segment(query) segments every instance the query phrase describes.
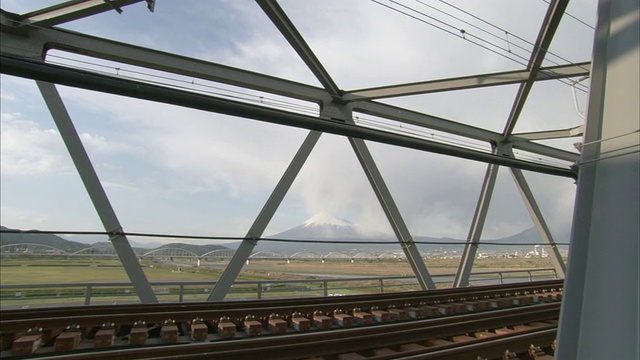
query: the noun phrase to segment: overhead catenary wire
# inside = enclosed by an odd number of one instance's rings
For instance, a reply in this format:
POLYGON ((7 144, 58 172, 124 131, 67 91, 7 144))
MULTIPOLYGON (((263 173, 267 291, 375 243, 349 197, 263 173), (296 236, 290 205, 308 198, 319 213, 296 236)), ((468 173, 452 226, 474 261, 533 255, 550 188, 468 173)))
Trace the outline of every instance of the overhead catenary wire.
MULTIPOLYGON (((566 15, 580 23, 593 30, 596 28, 585 21, 567 12, 565 12, 566 15)), ((550 4, 550 1, 548 0, 540 0, 548 4, 550 4)))
MULTIPOLYGON (((320 109, 316 106, 304 105, 304 103, 297 103, 274 98, 269 96, 254 94, 217 86, 210 85, 205 83, 206 80, 196 82, 194 79, 182 79, 129 69, 125 67, 114 65, 107 65, 95 61, 93 62, 70 57, 62 56, 56 53, 51 53, 47 55, 47 62, 53 64, 59 65, 81 70, 86 70, 113 76, 114 75, 123 78, 138 80, 154 84, 192 91, 198 91, 202 93, 219 96, 231 99, 266 105, 276 108, 291 110, 312 115, 318 115, 320 109), (164 81, 155 81, 149 79, 158 79, 164 81), (197 87, 203 88, 206 90, 197 90, 197 87), (127 76, 126 74, 139 75, 137 76, 127 76), (205 89, 218 90, 216 91, 210 91, 205 89), (83 65, 74 65, 74 63, 81 64, 83 65)), ((34 55, 40 55, 35 52, 34 55)))
MULTIPOLYGON (((46 61, 50 63, 71 67, 74 66, 68 63, 52 61, 51 58, 64 60, 115 71, 114 75, 128 78, 120 74, 120 72, 141 75, 169 81, 192 85, 226 92, 232 94, 242 95, 245 98, 222 93, 217 93, 209 91, 202 91, 205 93, 241 100, 268 105, 284 104, 283 108, 294 110, 298 110, 307 113, 317 115, 319 111, 318 107, 311 106, 307 106, 289 101, 282 100, 267 96, 254 94, 222 87, 210 85, 203 82, 196 82, 194 78, 188 79, 179 79, 174 77, 164 76, 147 72, 137 71, 119 66, 102 64, 95 61, 93 62, 71 57, 62 56, 56 52, 47 54, 46 61), (255 98, 255 101, 249 98, 255 98)), ((26 50, 9 45, 2 46, 15 49, 27 54, 30 52, 34 58, 39 58, 42 54, 39 52, 26 50)), ((170 85, 174 87, 183 89, 194 90, 193 88, 184 87, 180 87, 166 83, 146 80, 148 82, 163 85, 170 85)), ((48 29, 38 25, 29 24, 23 25, 37 29, 48 29)), ((74 67, 78 69, 96 71, 96 69, 86 67, 76 66, 74 67)), ((8 19, 6 20, 17 24, 21 24, 18 20, 8 19)), ((127 77, 138 80, 146 81, 140 78, 127 77)), ((109 71, 101 73, 112 75, 109 71)), ((64 53, 64 50, 59 51, 64 53)))
MULTIPOLYGON (((508 38, 509 32, 494 25, 494 27, 504 33, 506 38, 502 38, 502 37, 484 29, 472 23, 452 14, 438 8, 432 5, 430 5, 420 0, 414 0, 422 5, 454 19, 495 38, 501 40, 506 40, 507 48, 502 50, 506 50, 511 53, 510 45, 514 46, 529 53, 531 52, 531 49, 526 48, 517 44, 509 42, 508 38)), ((512 35, 518 39, 521 39, 519 36, 512 35)), ((521 40, 525 41, 531 45, 534 45, 523 39, 521 40)), ((479 17, 474 16, 474 18, 481 20, 479 17)))
MULTIPOLYGON (((72 67, 67 61, 91 66, 87 67, 75 66, 75 68, 96 71, 93 67, 101 68, 109 71, 102 72, 111 75, 112 70, 118 77, 140 80, 150 83, 192 91, 194 86, 217 90, 218 91, 199 90, 200 92, 229 98, 237 100, 252 102, 274 107, 318 115, 318 108, 268 97, 210 85, 205 83, 197 82, 192 78, 181 79, 157 74, 129 69, 116 65, 109 65, 58 55, 57 52, 47 56, 47 62, 72 67), (57 62, 50 59, 61 59, 67 62, 57 62), (158 82, 147 78, 163 80, 158 82), (123 74, 130 74, 138 76, 127 76, 123 74)), ((407 126, 389 124, 362 118, 364 123, 379 128, 385 128, 389 130, 443 143, 453 144, 490 153, 490 148, 485 144, 476 145, 468 141, 449 136, 439 135, 420 129, 407 130, 407 126)), ((542 162, 542 158, 530 158, 542 162)))
MULTIPOLYGON (((425 19, 398 8, 385 4, 378 0, 370 0, 370 1, 388 9, 394 11, 430 26, 456 37, 467 41, 488 51, 519 64, 526 68, 528 65, 528 58, 510 51, 507 47, 502 46, 481 38, 468 32, 468 31, 455 26, 406 5, 401 4, 394 0, 387 0, 391 3, 431 20, 431 21, 425 19), (437 22, 437 24, 430 21, 437 22)), ((555 79, 567 85, 572 86, 571 82, 564 79, 555 79)), ((578 90, 587 93, 587 87, 582 88, 582 86, 578 90)), ((493 25, 498 29, 505 30, 493 25)), ((525 41, 523 38, 516 37, 525 41)), ((569 60, 563 59, 570 63, 569 60)))
POLYGON ((490 145, 481 141, 473 142, 471 139, 457 138, 433 132, 420 127, 415 127, 405 124, 397 124, 393 122, 388 123, 384 121, 356 115, 354 117, 354 121, 359 124, 366 125, 377 128, 382 128, 399 133, 405 134, 431 140, 460 145, 470 148, 483 151, 490 152, 490 145))
MULTIPOLYGON (((525 51, 530 54, 535 44, 532 42, 505 29, 481 18, 461 8, 451 4, 444 0, 440 0, 440 2, 460 12, 494 28, 505 35, 504 39, 499 35, 497 35, 478 26, 459 17, 449 13, 434 6, 426 3, 420 0, 414 0, 421 4, 437 11, 492 36, 499 40, 505 40, 507 44, 507 52, 511 52, 511 46, 512 46, 525 51), (514 38, 523 42, 530 46, 530 48, 526 48, 512 41, 509 41, 509 35, 514 38)), ((575 63, 547 49, 547 53, 545 57, 546 60, 555 65, 560 65, 559 62, 549 59, 548 56, 551 55, 567 63, 575 65, 575 63)), ((585 70, 590 71, 587 68, 581 67, 585 70)))
MULTIPOLYGON (((354 114, 354 121, 359 124, 376 128, 380 128, 398 133, 417 137, 429 140, 445 143, 459 145, 468 148, 490 153, 492 149, 489 144, 479 141, 473 141, 472 139, 460 138, 444 134, 440 134, 426 129, 405 124, 398 124, 394 122, 387 122, 383 119, 379 120, 354 114)), ((567 166, 567 164, 553 159, 531 154, 531 153, 514 149, 514 154, 516 158, 522 159, 554 166, 567 166)))
MULTIPOLYGON (((461 37, 456 34, 441 28, 441 27, 434 25, 417 18, 417 17, 411 15, 383 4, 376 0, 371 0, 371 1, 388 8, 399 12, 407 16, 409 16, 415 19, 426 23, 449 33, 457 37, 461 37)), ((521 65, 527 67, 525 63, 513 59, 506 55, 482 45, 475 42, 467 39, 469 41, 475 44, 495 53, 501 56, 516 62, 521 65)), ((472 36, 494 46, 495 46, 504 51, 509 51, 505 48, 492 43, 480 38, 476 36, 472 36)), ((589 88, 579 83, 576 85, 581 88, 575 88, 579 91, 586 92, 589 88)), ((555 79, 561 82, 574 87, 576 86, 571 81, 567 81, 563 79, 555 79)), ((43 29, 47 28, 36 25, 29 24, 27 25, 23 25, 39 29, 37 28, 43 29)), ((451 25, 436 19, 436 20, 448 26, 458 30, 460 30, 451 25)), ((504 30, 477 17, 476 18, 489 24, 499 29, 504 30)), ((220 89, 220 88, 209 86, 211 85, 197 84, 200 86, 206 87, 208 86, 213 88, 220 89)), ((20 25, 20 21, 8 19, 8 21, 13 22, 20 25)), ((532 45, 533 44, 524 39, 514 35, 515 37, 524 41, 532 45)), ((418 11, 404 5, 400 5, 413 11, 418 11)), ((527 60, 526 58, 518 55, 522 60, 527 60)), ((34 53, 37 58, 42 54, 34 53)), ((174 81, 179 81, 179 80, 172 78, 168 78, 174 81)), ((312 111, 317 114, 317 108, 312 111)), ((394 3, 398 3, 393 0, 388 0, 394 3)), ((442 0, 440 0, 444 3, 453 6, 442 0)), ((557 65, 561 65, 556 62, 551 62, 557 65)), ((118 71, 123 69, 121 68, 115 68, 118 71)), ((223 90, 231 92, 232 90, 227 89, 223 90)), ((571 61, 561 58, 569 63, 571 61)), ((247 93, 241 93, 247 95, 252 95, 247 93)), ((471 16, 475 16, 475 15, 468 13, 471 16)), ((415 0, 421 3, 423 3, 419 0, 415 0)), ((195 85, 194 81, 190 82, 195 85)), ((75 59, 72 61, 80 61, 75 59)), ((454 6, 454 8, 459 9, 459 8, 454 6)), ((469 34, 466 31, 465 34, 469 34)), ((146 74, 150 76, 154 75, 146 74)), ((276 101, 282 101, 281 99, 276 101)), ((19 50, 24 50, 23 48, 19 50)), ((131 69, 127 71, 132 71, 131 69)), ((434 19, 436 18, 430 17, 434 19)))
MULTIPOLYGON (((258 95, 206 84, 196 83, 192 80, 182 79, 129 69, 116 65, 111 65, 68 57, 54 53, 47 56, 49 63, 111 75, 129 79, 142 80, 148 83, 192 91, 194 85, 200 85, 206 89, 199 92, 247 102, 259 103, 277 108, 297 111, 314 115, 318 115, 318 108, 258 95), (73 65, 69 63, 78 63, 86 66, 73 65), (208 91, 209 88, 218 91, 208 91), (136 76, 128 76, 129 73, 136 76), (157 81, 150 79, 159 79, 157 81)), ((358 124, 377 129, 384 130, 441 143, 455 145, 470 149, 477 150, 487 153, 491 153, 491 146, 487 143, 441 134, 420 127, 416 127, 406 124, 399 124, 392 121, 378 120, 361 116, 354 115, 354 120, 358 124)), ((526 158, 535 162, 564 166, 565 164, 549 161, 535 156, 517 156, 522 158, 526 158)))
MULTIPOLYGON (((442 3, 458 11, 498 30, 505 33, 510 35, 515 38, 533 47, 536 45, 532 42, 509 31, 490 22, 485 20, 474 14, 467 11, 444 0, 438 0, 442 3)), ((547 55, 551 55, 556 57, 559 59, 571 64, 575 64, 567 59, 559 55, 552 52, 547 49, 547 55)), ((549 59, 545 59, 557 65, 560 64, 549 59)), ((465 21, 452 15, 449 15, 461 21, 465 21)), ((421 3, 423 1, 415 0, 421 3)), ((586 70, 590 69, 584 68, 586 70)))
MULTIPOLYGON (((148 83, 155 84, 192 91, 194 85, 200 85, 207 89, 212 89, 218 91, 199 90, 200 92, 248 102, 259 103, 263 105, 270 105, 276 108, 298 111, 314 115, 318 115, 318 108, 258 95, 201 83, 153 73, 133 70, 116 64, 107 64, 64 56, 57 52, 47 55, 47 62, 83 70, 88 70, 129 79, 142 80, 148 83), (136 76, 126 75, 131 74, 136 76)), ((473 143, 467 139, 462 139, 440 134, 436 134, 425 129, 404 124, 396 124, 392 121, 386 122, 353 115, 357 123, 379 129, 384 129, 424 139, 461 146, 486 152, 490 152, 490 146, 482 142, 473 143)))
MULTIPOLYGON (((457 31, 452 31, 443 27, 411 14, 383 3, 377 0, 370 0, 370 1, 393 11, 395 11, 403 15, 414 19, 425 24, 445 32, 451 35, 465 40, 476 45, 481 47, 502 57, 506 58, 526 67, 527 65, 526 61, 524 62, 517 60, 491 48, 487 46, 469 39, 464 36, 465 32, 464 34, 460 32, 460 29, 456 27, 436 19, 436 21, 443 23, 448 27, 455 29, 457 31)), ((517 56, 524 60, 528 60, 521 56, 517 56)), ((392 0, 388 0, 393 3, 398 3, 392 0)), ((413 11, 420 13, 420 12, 410 8, 413 11)), ((405 7, 405 5, 399 5, 405 7)), ((433 18, 428 16, 426 17, 433 18)))
MULTIPOLYGON (((267 105, 271 105, 278 108, 285 108, 291 110, 296 110, 312 114, 318 114, 318 108, 288 101, 278 99, 263 95, 259 95, 211 85, 198 81, 185 79, 181 79, 129 69, 112 65, 112 66, 70 58, 64 57, 57 55, 49 55, 48 57, 77 62, 110 70, 104 73, 130 79, 141 80, 150 83, 169 86, 193 91, 195 86, 207 89, 217 90, 218 91, 200 90, 200 92, 224 97, 239 100, 267 105), (138 77, 123 75, 127 73, 155 79, 163 80, 165 81, 155 81, 138 77), (174 82, 182 85, 175 85, 166 81, 174 82), (112 74, 110 71, 116 71, 112 74)), ((65 62, 47 61, 51 63, 65 66, 69 66, 84 70, 95 70, 87 67, 75 66, 65 62)))
MULTIPOLYGON (((418 128, 411 131, 399 124, 398 125, 386 124, 380 121, 376 121, 370 120, 369 122, 374 128, 392 130, 401 130, 396 132, 405 134, 429 140, 437 140, 438 142, 465 146, 467 148, 473 148, 481 150, 487 150, 486 147, 476 146, 471 146, 469 142, 465 142, 461 139, 456 139, 452 137, 448 137, 443 135, 438 135, 439 139, 435 139, 434 134, 418 128)), ((253 96, 254 98, 247 98, 239 96, 235 96, 222 93, 207 91, 200 91, 203 93, 221 96, 238 100, 243 100, 258 103, 265 105, 272 105, 277 108, 292 110, 299 110, 316 115, 318 114, 317 108, 299 106, 293 103, 264 101, 256 99, 258 96, 240 92, 236 92, 243 95, 253 96)), ((192 88, 178 85, 171 85, 160 81, 144 80, 148 83, 162 85, 169 85, 175 88, 187 90, 193 90, 192 88)), ((140 78, 134 77, 130 77, 119 73, 119 77, 135 79, 137 80, 140 78)), ((137 72, 131 72, 153 77, 157 76, 137 72)), ((120 69, 123 74, 128 71, 120 69)), ((158 78, 163 79, 163 77, 157 75, 158 78)), ((171 78, 164 78, 164 79, 175 80, 171 78)), ((58 64, 67 65, 64 62, 58 64)), ((114 68, 106 67, 113 70, 114 68)), ((192 84, 188 82, 186 84, 192 84)))
MULTIPOLYGON (((200 240, 234 240, 238 241, 247 240, 270 242, 308 243, 313 244, 361 244, 365 245, 378 244, 401 244, 398 240, 390 241, 360 240, 323 240, 301 239, 289 239, 266 237, 255 238, 224 236, 213 236, 191 235, 156 233, 129 232, 121 231, 116 232, 96 231, 52 230, 29 230, 1 229, 0 233, 25 234, 36 235, 40 234, 63 235, 105 235, 112 239, 120 236, 183 239, 200 240)), ((480 245, 503 245, 520 246, 543 245, 549 245, 549 243, 536 243, 498 242, 490 241, 482 241, 480 245)), ((411 242, 417 244, 436 245, 465 245, 469 243, 468 241, 413 241, 411 242)), ((559 242, 554 242, 553 245, 569 245, 569 243, 559 242)))
MULTIPOLYGON (((317 113, 317 109, 310 107, 305 107, 294 103, 290 103, 277 99, 273 99, 263 102, 266 98, 262 96, 225 89, 204 84, 197 84, 193 81, 175 79, 173 78, 125 69, 118 67, 110 67, 94 63, 87 63, 96 66, 104 66, 107 68, 116 70, 118 76, 127 77, 118 73, 122 72, 145 76, 199 86, 221 90, 245 96, 244 98, 227 94, 217 93, 209 91, 208 93, 239 99, 247 100, 250 98, 261 103, 275 105, 273 104, 283 103, 282 107, 292 109, 298 107, 304 109, 314 109, 317 113)), ((189 238, 193 239, 196 237, 185 235, 153 234, 134 233, 119 233, 115 235, 140 236, 169 237, 170 238, 189 238)), ((257 240, 270 241, 297 242, 315 242, 308 240, 273 239, 267 238, 261 238, 257 240)), ((245 239, 240 237, 205 237, 199 236, 198 239, 238 240, 245 239)), ((355 242, 335 241, 339 243, 351 243, 355 244, 366 243, 380 244, 385 242, 363 242, 353 241, 355 242)), ((451 244, 451 242, 422 242, 416 241, 417 244, 451 244)), ((104 232, 84 232, 85 234, 102 235, 114 235, 104 232)), ((149 82, 158 84, 169 85, 167 82, 157 82, 149 80, 149 82)), ((172 85, 173 86, 188 89, 186 86, 172 85)), ((332 243, 332 241, 317 241, 319 242, 332 243)), ((387 243, 397 244, 397 241, 387 243)), ((487 242, 482 244, 490 245, 491 243, 487 242)), ((62 232, 66 234, 73 234, 69 232, 62 232)), ((528 242, 526 245, 535 245, 528 242)), ((500 245, 506 245, 503 243, 496 243, 500 245)), ((460 244, 466 244, 466 242, 460 242, 460 244)), ((44 233, 42 230, 37 233, 44 233)), ((520 245, 518 244, 507 244, 510 245, 520 245)), ((473 36, 467 33, 467 36, 473 36)), ((446 138, 444 135, 440 137, 446 138)), ((8 232, 3 230, 2 232, 8 232)))

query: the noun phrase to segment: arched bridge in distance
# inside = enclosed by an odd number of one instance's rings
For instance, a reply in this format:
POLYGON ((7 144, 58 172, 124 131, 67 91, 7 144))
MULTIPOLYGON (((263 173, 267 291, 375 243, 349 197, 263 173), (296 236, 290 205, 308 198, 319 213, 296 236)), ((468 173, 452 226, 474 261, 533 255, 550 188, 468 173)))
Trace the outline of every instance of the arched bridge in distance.
MULTIPOLYGON (((300 251, 292 254, 267 249, 251 253, 249 260, 281 260, 289 262, 294 261, 319 261, 323 262, 331 260, 336 261, 378 261, 404 259, 404 254, 395 251, 377 252, 346 251, 320 252, 300 251)), ((108 258, 116 258, 117 254, 114 248, 108 244, 101 244, 74 251, 68 251, 52 246, 33 243, 18 243, 0 246, 0 257, 7 257, 30 256, 37 257, 54 257, 77 258, 86 257, 93 258, 97 257, 108 258)), ((155 248, 144 252, 138 250, 136 255, 140 259, 152 259, 156 260, 167 259, 173 260, 178 259, 184 259, 196 261, 198 266, 203 261, 216 261, 230 259, 235 255, 235 249, 219 249, 200 254, 178 247, 155 248)))

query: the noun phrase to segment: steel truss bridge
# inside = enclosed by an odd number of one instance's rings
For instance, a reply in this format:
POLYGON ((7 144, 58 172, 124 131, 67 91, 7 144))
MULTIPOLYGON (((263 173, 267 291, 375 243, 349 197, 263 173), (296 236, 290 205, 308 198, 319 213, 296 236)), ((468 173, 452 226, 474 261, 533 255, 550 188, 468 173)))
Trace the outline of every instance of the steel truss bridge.
MULTIPOLYGON (((365 141, 371 141, 487 163, 485 176, 465 248, 453 286, 467 286, 500 166, 508 168, 560 278, 566 276, 566 290, 560 324, 558 358, 638 358, 637 302, 639 249, 638 210, 639 169, 638 132, 639 7, 637 0, 600 0, 592 60, 549 67, 542 66, 548 49, 564 16, 569 0, 551 0, 528 59, 520 70, 443 79, 428 79, 417 82, 364 89, 344 90, 335 82, 284 9, 275 0, 257 0, 258 4, 322 86, 313 86, 193 58, 65 30, 61 25, 107 11, 119 11, 141 0, 74 0, 24 14, 1 12, 1 73, 35 80, 105 229, 142 303, 158 302, 96 173, 56 85, 109 93, 310 130, 208 298, 210 302, 223 300, 308 157, 323 133, 346 136, 371 186, 422 289, 435 289, 434 282, 365 141), (52 49, 166 73, 243 88, 319 105, 319 114, 312 115, 260 105, 254 105, 180 88, 75 68, 47 61, 47 53, 52 49), (502 132, 490 130, 377 101, 404 96, 498 86, 517 83, 517 91, 502 132), (590 85, 586 125, 528 133, 513 132, 532 89, 538 82, 556 79, 577 79, 589 75, 590 85), (522 170, 576 179, 578 185, 568 272, 522 170), (485 144, 486 151, 402 134, 386 129, 361 126, 354 121, 354 113, 366 114, 396 124, 440 132, 458 138, 485 144), (583 136, 582 153, 549 146, 545 140, 583 136), (553 161, 553 165, 526 157, 523 153, 553 161)), ((146 0, 147 5, 152 11, 156 1, 146 0)))

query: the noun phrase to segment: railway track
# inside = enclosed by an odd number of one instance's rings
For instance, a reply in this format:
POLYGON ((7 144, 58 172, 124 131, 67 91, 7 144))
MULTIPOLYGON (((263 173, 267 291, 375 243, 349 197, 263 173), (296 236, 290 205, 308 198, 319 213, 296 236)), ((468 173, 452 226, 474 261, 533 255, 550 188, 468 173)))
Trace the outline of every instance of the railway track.
POLYGON ((503 351, 539 353, 549 353, 554 338, 562 291, 562 281, 546 281, 533 283, 472 288, 327 298, 286 299, 239 302, 138 305, 96 306, 2 311, 1 316, 2 358, 96 359, 101 358, 135 359, 142 358, 226 359, 253 358, 258 354, 261 359, 327 359, 460 358, 460 351, 478 353, 472 358, 501 358, 503 351), (545 349, 529 348, 532 343, 545 349))

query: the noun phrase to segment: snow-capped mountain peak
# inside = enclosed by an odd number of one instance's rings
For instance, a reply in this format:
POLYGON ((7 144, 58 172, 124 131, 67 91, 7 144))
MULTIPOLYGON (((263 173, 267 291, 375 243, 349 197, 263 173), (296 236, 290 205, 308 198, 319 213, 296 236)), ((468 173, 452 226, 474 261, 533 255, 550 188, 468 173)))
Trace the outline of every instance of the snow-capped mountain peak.
POLYGON ((300 225, 271 236, 272 238, 295 239, 319 239, 342 240, 364 238, 358 226, 346 220, 340 219, 326 212, 322 212, 313 216, 300 225))
POLYGON ((353 226, 353 224, 345 220, 338 218, 327 212, 323 211, 313 216, 305 221, 303 225, 306 227, 324 226, 347 227, 353 226))

